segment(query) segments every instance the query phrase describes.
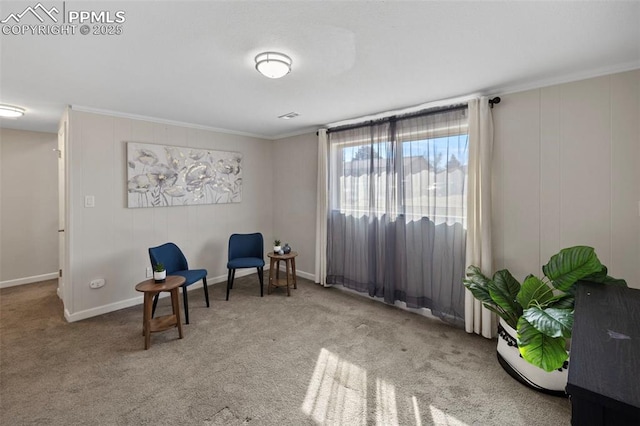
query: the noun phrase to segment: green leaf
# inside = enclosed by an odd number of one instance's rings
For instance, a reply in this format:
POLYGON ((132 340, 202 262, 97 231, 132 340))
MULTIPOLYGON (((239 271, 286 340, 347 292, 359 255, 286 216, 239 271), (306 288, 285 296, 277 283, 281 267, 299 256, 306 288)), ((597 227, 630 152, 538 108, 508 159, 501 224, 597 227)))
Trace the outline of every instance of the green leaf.
POLYGON ((548 285, 538 278, 532 275, 528 275, 525 279, 517 295, 517 299, 523 309, 528 308, 532 303, 536 303, 540 305, 543 305, 550 301, 553 297, 553 290, 548 285))
POLYGON ((464 281, 465 287, 471 291, 474 297, 482 302, 492 302, 488 289, 476 285, 474 282, 464 281))
POLYGON ((466 271, 467 281, 471 281, 475 283, 480 286, 486 287, 490 279, 482 273, 479 267, 470 264, 466 271))
POLYGON ((488 286, 489 292, 491 297, 494 302, 508 313, 519 317, 522 313, 522 308, 516 299, 518 293, 520 289, 520 283, 511 275, 509 271, 505 269, 495 273, 492 281, 489 281, 488 286))
POLYGON ((495 313, 503 319, 512 327, 514 322, 517 322, 517 318, 515 318, 508 314, 501 308, 497 305, 493 304, 483 303, 483 306, 489 310, 495 313))
POLYGON ((517 334, 519 350, 524 359, 530 363, 549 372, 562 367, 564 361, 568 358, 568 354, 565 348, 566 342, 565 338, 561 337, 552 338, 542 333, 534 327, 522 316, 518 322, 517 334))
POLYGON ((495 305, 489 293, 488 284, 490 280, 484 275, 483 275, 478 267, 472 265, 467 268, 467 278, 463 282, 464 286, 471 291, 474 297, 483 303, 495 305))
POLYGON ((546 307, 551 307, 559 309, 569 309, 573 311, 575 304, 575 296, 571 294, 563 294, 561 295, 555 296, 547 303, 546 307))
POLYGON ((601 269, 598 271, 583 278, 583 280, 599 283, 603 282, 603 281, 607 276, 608 272, 608 268, 604 265, 602 265, 601 269))
POLYGON ((507 322, 511 327, 515 328, 517 324, 517 321, 522 311, 516 312, 510 307, 506 310, 496 303, 489 290, 489 286, 492 281, 482 273, 478 267, 472 265, 467 268, 467 279, 465 279, 463 283, 466 288, 470 290, 474 297, 481 302, 484 307, 495 313, 507 322))
POLYGON ((590 275, 583 278, 582 279, 586 281, 594 282, 599 283, 610 285, 615 285, 627 287, 627 282, 623 279, 617 279, 607 275, 608 273, 607 267, 603 265, 601 270, 595 273, 590 275))
POLYGON ((466 273, 467 279, 464 281, 471 281, 477 283, 477 284, 485 287, 490 279, 482 273, 480 269, 476 266, 472 265, 467 268, 466 273))
POLYGON ((571 333, 573 324, 573 309, 567 309, 550 308, 542 309, 534 306, 524 310, 523 317, 526 321, 542 333, 552 338, 559 337, 571 337, 571 333))
POLYGON ((544 273, 551 281, 556 289, 566 291, 570 289, 577 281, 597 272, 601 271, 602 265, 597 257, 593 248, 585 246, 576 246, 561 250, 559 253, 551 257, 550 261, 542 268, 544 273))
POLYGON ((626 280, 622 279, 617 279, 610 276, 606 276, 604 280, 601 282, 604 284, 611 285, 615 285, 625 287, 627 287, 627 283, 626 280))

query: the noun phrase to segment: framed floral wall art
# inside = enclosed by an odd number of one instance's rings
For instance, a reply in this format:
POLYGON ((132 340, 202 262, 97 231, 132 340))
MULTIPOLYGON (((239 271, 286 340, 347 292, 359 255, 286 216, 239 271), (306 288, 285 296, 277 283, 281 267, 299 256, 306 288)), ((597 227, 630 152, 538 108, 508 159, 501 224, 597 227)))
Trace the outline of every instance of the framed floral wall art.
POLYGON ((137 208, 228 203, 239 203, 242 198, 242 157, 241 153, 194 148, 128 142, 127 147, 127 172, 128 208, 137 208))

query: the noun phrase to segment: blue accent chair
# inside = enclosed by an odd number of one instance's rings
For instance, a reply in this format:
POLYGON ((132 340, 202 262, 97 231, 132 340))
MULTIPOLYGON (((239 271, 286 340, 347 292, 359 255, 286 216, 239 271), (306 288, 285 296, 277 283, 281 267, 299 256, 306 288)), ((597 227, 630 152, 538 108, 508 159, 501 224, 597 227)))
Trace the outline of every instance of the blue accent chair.
MULTIPOLYGON (((182 287, 185 323, 189 325, 188 299, 187 292, 188 286, 202 280, 207 307, 210 306, 206 279, 207 273, 207 269, 189 269, 187 261, 181 250, 173 243, 170 242, 156 247, 148 248, 152 269, 160 262, 164 265, 168 275, 177 275, 185 278, 185 282, 182 287)), ((155 294, 152 311, 152 318, 155 312, 158 300, 159 294, 155 294)))
POLYGON ((229 293, 232 288, 236 269, 249 268, 257 268, 260 285, 260 294, 263 298, 263 269, 265 264, 264 259, 264 245, 262 233, 253 233, 251 234, 232 234, 229 240, 228 257, 228 264, 227 262, 228 274, 226 300, 229 301, 229 293))

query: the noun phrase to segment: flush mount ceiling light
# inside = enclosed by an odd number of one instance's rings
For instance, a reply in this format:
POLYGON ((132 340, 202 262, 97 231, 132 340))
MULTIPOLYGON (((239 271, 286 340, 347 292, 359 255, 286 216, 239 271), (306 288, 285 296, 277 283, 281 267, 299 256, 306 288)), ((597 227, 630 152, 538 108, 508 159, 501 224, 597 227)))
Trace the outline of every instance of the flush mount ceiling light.
POLYGON ((269 78, 274 78, 272 79, 280 78, 288 74, 291 70, 292 60, 289 56, 276 52, 264 52, 259 54, 255 57, 256 67, 257 71, 269 78))
POLYGON ((7 118, 15 118, 19 117, 23 115, 25 111, 25 109, 15 106, 4 104, 0 104, 0 117, 7 118))

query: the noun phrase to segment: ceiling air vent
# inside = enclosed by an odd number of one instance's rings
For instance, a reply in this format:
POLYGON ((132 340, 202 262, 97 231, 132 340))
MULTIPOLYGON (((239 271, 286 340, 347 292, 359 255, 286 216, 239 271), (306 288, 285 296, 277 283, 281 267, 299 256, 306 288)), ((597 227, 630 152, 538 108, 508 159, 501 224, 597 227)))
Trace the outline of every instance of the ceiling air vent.
POLYGON ((294 118, 300 115, 300 114, 295 112, 292 112, 285 114, 278 117, 279 118, 287 120, 290 119, 294 118))

